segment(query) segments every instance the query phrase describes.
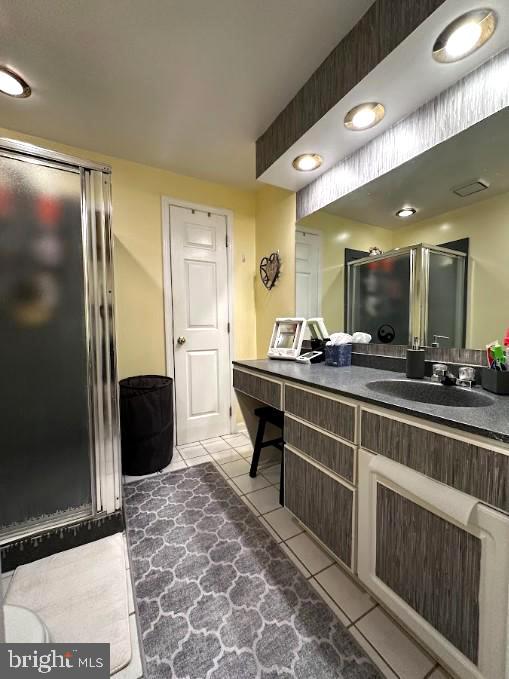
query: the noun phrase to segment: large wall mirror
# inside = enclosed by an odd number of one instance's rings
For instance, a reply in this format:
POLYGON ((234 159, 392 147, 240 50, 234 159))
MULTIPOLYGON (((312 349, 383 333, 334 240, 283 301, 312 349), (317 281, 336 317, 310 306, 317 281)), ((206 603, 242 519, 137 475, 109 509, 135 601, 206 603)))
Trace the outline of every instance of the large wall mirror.
POLYGON ((306 317, 323 316, 329 333, 342 330, 370 332, 375 343, 407 345, 417 336, 421 345, 480 349, 493 339, 502 339, 509 320, 509 109, 504 109, 461 133, 301 220, 296 226, 296 315, 306 317))

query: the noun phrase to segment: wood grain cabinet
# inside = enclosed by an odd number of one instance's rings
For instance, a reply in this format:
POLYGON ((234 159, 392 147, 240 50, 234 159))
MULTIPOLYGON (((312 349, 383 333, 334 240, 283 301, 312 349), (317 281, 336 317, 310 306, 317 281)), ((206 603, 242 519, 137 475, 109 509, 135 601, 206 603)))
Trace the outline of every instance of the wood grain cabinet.
POLYGON ((507 676, 506 648, 508 631, 507 614, 507 594, 509 583, 509 517, 481 504, 477 500, 380 456, 373 455, 361 449, 359 453, 359 476, 358 573, 360 578, 378 598, 463 679, 497 679, 507 676))
POLYGON ((509 513, 509 455, 497 451, 459 438, 451 437, 427 427, 418 426, 362 408, 361 413, 361 448, 380 454, 415 470, 505 511, 509 513))
POLYGON ((252 373, 233 368, 233 385, 235 389, 244 393, 262 402, 272 406, 279 410, 282 410, 282 383, 252 374, 252 373))
POLYGON ((355 492, 293 451, 285 447, 285 506, 327 547, 349 568, 353 568, 353 525, 355 492))
POLYGON ((285 389, 285 411, 292 414, 340 437, 351 442, 356 442, 356 419, 357 407, 348 403, 314 392, 286 384, 285 389))
POLYGON ((355 475, 355 447, 303 423, 286 414, 284 429, 286 443, 308 455, 321 464, 353 484, 355 475))

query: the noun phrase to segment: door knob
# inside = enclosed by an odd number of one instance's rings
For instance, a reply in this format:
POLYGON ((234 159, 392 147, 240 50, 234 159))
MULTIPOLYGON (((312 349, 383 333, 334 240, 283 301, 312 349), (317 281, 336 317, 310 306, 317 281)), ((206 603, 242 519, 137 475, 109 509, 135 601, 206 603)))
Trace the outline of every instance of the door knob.
POLYGON ((185 344, 186 340, 186 338, 182 336, 179 336, 177 340, 178 344, 182 345, 185 344))

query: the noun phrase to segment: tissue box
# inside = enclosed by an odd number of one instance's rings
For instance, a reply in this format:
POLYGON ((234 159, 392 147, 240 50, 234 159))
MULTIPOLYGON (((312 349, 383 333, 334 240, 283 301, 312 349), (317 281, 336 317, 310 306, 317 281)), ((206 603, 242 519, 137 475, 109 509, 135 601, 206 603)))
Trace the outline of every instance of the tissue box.
POLYGON ((352 344, 342 344, 344 345, 328 346, 325 347, 325 364, 330 366, 341 367, 351 366, 352 358, 352 344))

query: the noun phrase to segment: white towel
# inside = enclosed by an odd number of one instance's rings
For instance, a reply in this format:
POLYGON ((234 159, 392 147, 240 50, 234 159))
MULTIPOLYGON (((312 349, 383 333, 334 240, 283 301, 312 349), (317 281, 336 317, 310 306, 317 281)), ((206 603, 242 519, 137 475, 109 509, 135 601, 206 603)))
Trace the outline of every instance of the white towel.
POLYGON ((352 342, 352 337, 349 333, 339 332, 337 333, 333 333, 330 337, 328 343, 327 341, 327 346, 334 346, 348 344, 352 342))
POLYGON ((354 343, 365 344, 369 344, 372 338, 370 334, 362 332, 355 332, 352 337, 352 342, 354 343))

